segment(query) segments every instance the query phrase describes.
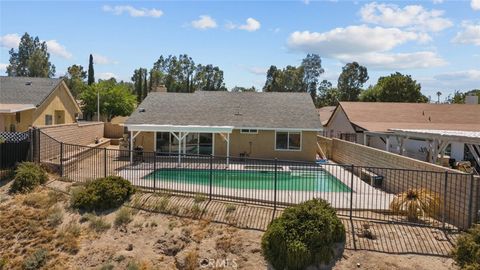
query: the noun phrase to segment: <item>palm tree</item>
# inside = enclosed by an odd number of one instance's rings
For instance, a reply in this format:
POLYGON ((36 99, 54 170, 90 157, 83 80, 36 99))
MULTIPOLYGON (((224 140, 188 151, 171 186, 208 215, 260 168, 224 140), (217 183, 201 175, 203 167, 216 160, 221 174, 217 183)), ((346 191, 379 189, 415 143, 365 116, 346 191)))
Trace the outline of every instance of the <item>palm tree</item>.
POLYGON ((437 104, 438 103, 440 103, 440 97, 442 94, 439 90, 436 94, 438 98, 437 104))

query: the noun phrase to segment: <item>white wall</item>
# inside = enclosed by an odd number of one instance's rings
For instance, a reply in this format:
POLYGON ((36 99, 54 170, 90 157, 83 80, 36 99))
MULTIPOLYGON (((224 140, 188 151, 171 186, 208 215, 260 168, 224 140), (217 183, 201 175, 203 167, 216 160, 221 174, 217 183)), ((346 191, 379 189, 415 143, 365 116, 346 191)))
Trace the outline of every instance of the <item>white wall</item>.
POLYGON ((355 131, 352 126, 341 106, 338 106, 325 129, 326 130, 327 130, 329 136, 333 135, 334 136, 335 136, 340 133, 355 133, 355 131))

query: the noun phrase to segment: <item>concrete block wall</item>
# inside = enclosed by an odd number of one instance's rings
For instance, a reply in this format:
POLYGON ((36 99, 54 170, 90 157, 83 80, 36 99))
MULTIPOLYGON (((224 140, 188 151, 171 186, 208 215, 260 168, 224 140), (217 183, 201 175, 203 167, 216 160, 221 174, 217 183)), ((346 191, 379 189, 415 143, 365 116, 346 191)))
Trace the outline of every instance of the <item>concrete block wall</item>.
MULTIPOLYGON (((370 170, 384 177, 382 189, 387 192, 397 194, 412 188, 424 188, 437 193, 442 199, 442 206, 445 201, 445 211, 440 212, 440 217, 444 216, 446 221, 459 227, 465 229, 470 219, 475 220, 479 209, 480 185, 480 178, 465 174, 459 171, 414 159, 385 151, 338 139, 331 139, 331 159, 340 164, 352 164, 358 166, 375 167, 379 169, 372 168, 370 170), (380 169, 381 168, 392 168, 390 169, 380 169)), ((328 139, 323 138, 319 138, 319 141, 327 145, 329 144, 328 139)))
POLYGON ((318 135, 317 138, 317 142, 324 153, 327 157, 329 159, 333 158, 332 157, 332 139, 330 138, 318 135))
POLYGON ((93 122, 91 123, 77 123, 58 125, 49 126, 45 126, 40 128, 42 132, 59 141, 64 143, 82 145, 86 145, 94 143, 95 138, 100 138, 104 137, 104 122, 93 122))

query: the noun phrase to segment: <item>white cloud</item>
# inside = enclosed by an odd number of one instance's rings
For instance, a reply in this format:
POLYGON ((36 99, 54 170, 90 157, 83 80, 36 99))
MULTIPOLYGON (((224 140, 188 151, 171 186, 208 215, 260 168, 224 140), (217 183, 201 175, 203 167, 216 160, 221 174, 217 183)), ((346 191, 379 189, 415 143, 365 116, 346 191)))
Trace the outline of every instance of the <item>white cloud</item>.
POLYGON ((480 10, 480 0, 471 0, 471 6, 473 10, 480 10))
POLYGON ((441 66, 447 63, 434 52, 427 51, 400 53, 394 53, 390 51, 398 46, 411 41, 422 42, 429 40, 429 36, 425 34, 401 30, 397 28, 369 27, 364 25, 359 26, 349 26, 345 28, 337 28, 323 33, 306 31, 302 32, 297 31, 291 34, 287 42, 290 49, 307 53, 317 53, 324 57, 336 59, 345 62, 357 61, 370 68, 381 69, 404 69, 425 68, 441 66))
POLYGON ((204 30, 211 28, 216 28, 217 26, 217 24, 215 20, 211 17, 207 15, 201 15, 198 20, 195 20, 191 22, 191 24, 194 28, 204 30))
POLYGON ((7 34, 3 36, 0 36, 0 43, 1 47, 9 48, 18 48, 18 46, 20 42, 21 37, 17 34, 15 33, 11 34, 7 34))
POLYGON ((68 59, 72 58, 72 54, 68 51, 67 51, 66 47, 60 44, 55 40, 48 40, 50 41, 46 41, 47 47, 49 52, 60 57, 68 59))
POLYGON ((363 6, 360 11, 362 21, 369 23, 376 24, 388 27, 408 27, 416 30, 432 32, 438 32, 450 27, 453 25, 452 21, 443 17, 444 11, 435 9, 429 10, 420 5, 409 5, 402 8, 394 4, 380 4, 373 2, 363 6))
POLYGON ((157 18, 162 16, 163 15, 163 11, 158 9, 152 8, 153 9, 141 8, 135 8, 131 6, 127 5, 123 5, 115 6, 104 5, 103 7, 103 11, 112 13, 113 14, 118 15, 122 15, 123 13, 127 13, 132 17, 150 17, 157 18))
POLYGON ((452 41, 456 43, 465 44, 473 44, 479 46, 480 46, 480 24, 474 24, 470 22, 466 21, 464 21, 463 23, 462 21, 462 26, 463 30, 457 33, 455 37, 454 37, 452 41))
POLYGON ((448 72, 440 74, 434 76, 435 79, 440 80, 461 80, 476 81, 480 81, 480 70, 470 69, 472 70, 464 70, 460 71, 448 72))
POLYGON ((354 55, 341 55, 338 59, 345 63, 355 61, 367 66, 368 68, 384 70, 385 69, 395 70, 406 69, 410 69, 429 68, 443 66, 448 63, 434 52, 426 51, 419 51, 421 52, 401 53, 376 53, 376 52, 354 55))
POLYGON ((1 74, 5 73, 7 68, 8 64, 2 63, 0 63, 0 73, 3 73, 1 74))
POLYGON ((245 30, 251 32, 258 30, 261 26, 261 23, 257 20, 251 17, 246 19, 246 23, 242 25, 237 25, 230 22, 226 24, 226 28, 231 30, 236 29, 245 30))
POLYGON ((98 54, 94 54, 96 53, 92 54, 94 61, 95 64, 103 65, 114 64, 118 64, 118 61, 115 61, 105 56, 98 54))
POLYGON ((117 79, 118 77, 117 75, 111 72, 103 72, 105 73, 100 73, 98 76, 99 79, 106 80, 113 78, 117 79))
MULTIPOLYGON (((55 40, 47 40, 49 41, 45 41, 47 45, 48 51, 50 53, 64 58, 69 59, 73 56, 72 55, 69 51, 67 51, 66 47, 62 45, 55 40)), ((1 47, 18 49, 18 48, 21 38, 17 33, 12 33, 14 34, 7 34, 3 36, 0 37, 0 43, 1 47)))
POLYGON ((242 25, 241 24, 238 28, 242 30, 250 31, 255 31, 259 29, 260 29, 261 25, 259 21, 258 21, 253 18, 249 18, 246 20, 246 24, 242 25))
POLYGON ((249 66, 248 71, 256 75, 265 75, 267 72, 267 68, 263 67, 253 66, 254 67, 250 67, 249 66))
POLYGON ((288 45, 291 49, 313 53, 319 53, 320 55, 333 56, 344 54, 362 53, 383 51, 387 51, 401 44, 411 41, 416 41, 423 42, 429 39, 428 35, 420 34, 414 32, 404 31, 394 28, 370 27, 363 25, 358 26, 349 26, 345 28, 337 28, 323 33, 306 31, 301 32, 297 31, 291 34, 288 40, 288 45))

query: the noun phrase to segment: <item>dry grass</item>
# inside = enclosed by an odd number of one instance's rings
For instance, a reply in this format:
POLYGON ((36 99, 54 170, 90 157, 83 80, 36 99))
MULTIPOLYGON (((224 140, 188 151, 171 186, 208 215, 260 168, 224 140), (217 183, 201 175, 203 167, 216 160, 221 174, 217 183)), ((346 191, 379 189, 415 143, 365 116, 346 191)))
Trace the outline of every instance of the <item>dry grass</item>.
POLYGON ((194 270, 198 268, 199 255, 197 251, 198 250, 193 250, 189 252, 188 252, 185 258, 185 270, 194 270))
POLYGON ((69 249, 59 248, 66 246, 68 242, 75 242, 77 237, 70 237, 71 239, 67 241, 62 237, 57 237, 61 234, 60 225, 63 221, 64 215, 64 211, 61 205, 64 200, 63 194, 54 191, 50 191, 40 188, 28 194, 20 194, 0 205, 0 249, 2 252, 2 259, 4 265, 4 269, 23 269, 28 268, 32 269, 43 264, 45 268, 52 269, 61 269, 65 264, 68 259, 69 249))

